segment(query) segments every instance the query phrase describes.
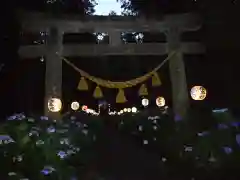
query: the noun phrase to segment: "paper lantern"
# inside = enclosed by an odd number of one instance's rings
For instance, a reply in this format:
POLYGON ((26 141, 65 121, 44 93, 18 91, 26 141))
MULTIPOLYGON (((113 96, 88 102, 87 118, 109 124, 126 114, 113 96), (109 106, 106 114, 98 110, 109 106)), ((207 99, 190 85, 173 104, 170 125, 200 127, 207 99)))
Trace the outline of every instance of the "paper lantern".
POLYGON ((149 100, 145 98, 143 99, 142 100, 142 105, 145 107, 149 105, 149 100))
POLYGON ((85 105, 82 106, 82 111, 85 111, 89 108, 85 105))
POLYGON ((206 98, 207 92, 205 88, 201 86, 194 86, 191 90, 191 91, 190 93, 193 100, 204 100, 206 98))
POLYGON ((164 97, 157 97, 156 100, 156 104, 158 107, 162 107, 165 106, 165 101, 164 97))
POLYGON ((71 103, 71 109, 75 111, 77 111, 78 110, 80 106, 78 102, 75 101, 71 103))
POLYGON ((135 113, 137 112, 137 108, 136 107, 132 107, 132 112, 135 113))
POLYGON ((50 98, 48 101, 48 107, 49 111, 54 112, 59 112, 62 108, 62 103, 60 99, 58 98, 50 98))

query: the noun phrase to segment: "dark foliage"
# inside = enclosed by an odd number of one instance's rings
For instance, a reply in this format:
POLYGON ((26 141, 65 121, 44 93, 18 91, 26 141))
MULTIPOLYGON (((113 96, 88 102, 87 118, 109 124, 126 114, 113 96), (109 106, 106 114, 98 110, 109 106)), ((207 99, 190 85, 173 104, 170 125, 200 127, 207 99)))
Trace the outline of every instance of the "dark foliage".
POLYGON ((17 8, 19 8, 32 11, 46 11, 50 12, 54 14, 57 13, 68 13, 87 14, 92 14, 94 11, 95 0, 83 0, 85 1, 77 0, 38 0, 34 1, 26 0, 23 1, 17 1, 17 8))
POLYGON ((187 12, 191 11, 196 10, 196 6, 197 8, 195 1, 185 0, 178 1, 176 0, 154 0, 150 1, 146 0, 138 1, 140 0, 129 0, 131 1, 125 0, 120 0, 122 4, 122 6, 125 10, 127 12, 131 12, 136 13, 140 15, 143 15, 147 17, 160 17, 164 14, 169 13, 174 13, 187 12))

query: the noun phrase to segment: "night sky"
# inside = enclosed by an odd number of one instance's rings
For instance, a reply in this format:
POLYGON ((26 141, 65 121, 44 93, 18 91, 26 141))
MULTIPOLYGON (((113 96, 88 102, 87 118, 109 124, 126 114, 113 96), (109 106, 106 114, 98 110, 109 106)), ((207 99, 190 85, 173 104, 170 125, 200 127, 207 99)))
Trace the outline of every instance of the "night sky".
MULTIPOLYGON (((204 22, 203 26, 199 31, 192 33, 186 33, 182 35, 182 41, 198 41, 204 43, 208 49, 205 55, 184 55, 189 90, 194 85, 202 85, 208 89, 208 98, 203 102, 190 102, 195 105, 202 105, 210 107, 224 107, 235 108, 240 107, 239 84, 239 53, 238 55, 239 44, 237 39, 239 39, 239 25, 234 21, 236 6, 226 7, 226 11, 204 17, 204 22)), ((40 62, 40 57, 35 59, 19 59, 17 52, 18 48, 21 42, 19 25, 15 13, 17 8, 9 4, 3 4, 7 6, 4 11, 6 19, 2 20, 5 25, 1 30, 3 49, 1 59, 3 66, 0 75, 1 86, 0 99, 2 109, 1 116, 5 116, 17 112, 35 113, 41 114, 43 109, 45 62, 40 62)), ((112 80, 127 80, 139 76, 155 67, 164 57, 141 57, 133 56, 131 57, 96 57, 86 58, 78 57, 70 58, 75 64, 93 75, 112 80), (101 68, 96 65, 101 61, 101 68), (129 59, 127 64, 125 59, 129 59)), ((68 111, 71 100, 77 100, 94 108, 98 103, 93 99, 92 94, 95 85, 92 85, 92 91, 87 93, 79 92, 76 87, 80 77, 77 73, 64 63, 63 72, 63 93, 64 111, 68 111)), ((163 95, 171 106, 171 86, 168 67, 167 63, 159 72, 161 78, 163 83, 161 87, 157 88, 148 88, 153 106, 155 103, 154 98, 159 95, 163 95)), ((126 90, 126 95, 129 101, 125 106, 137 106, 141 103, 137 93, 138 89, 126 90)), ((117 105, 114 103, 116 95, 116 91, 103 89, 107 101, 111 103, 113 107, 119 108, 124 105, 117 105)), ((32 8, 28 3, 28 8, 32 8)))

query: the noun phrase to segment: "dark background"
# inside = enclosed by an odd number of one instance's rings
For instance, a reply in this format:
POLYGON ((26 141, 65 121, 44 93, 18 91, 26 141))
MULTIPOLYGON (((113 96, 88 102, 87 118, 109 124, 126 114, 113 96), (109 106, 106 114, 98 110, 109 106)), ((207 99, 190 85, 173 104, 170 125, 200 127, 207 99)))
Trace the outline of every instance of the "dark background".
MULTIPOLYGON (((194 85, 202 85, 208 89, 208 96, 206 100, 202 102, 192 102, 193 104, 216 108, 227 107, 234 109, 238 109, 240 100, 239 75, 239 34, 240 30, 238 21, 239 13, 239 2, 235 1, 218 1, 214 0, 210 1, 172 0, 145 0, 139 1, 131 0, 131 5, 123 4, 126 9, 138 12, 143 15, 155 17, 167 14, 190 12, 196 12, 201 14, 204 23, 202 27, 199 31, 186 33, 182 35, 182 41, 198 41, 204 43, 207 49, 206 54, 202 55, 184 55, 189 90, 194 85)), ((43 1, 32 1, 24 0, 22 1, 4 1, 2 7, 3 12, 1 33, 2 37, 1 42, 2 46, 1 63, 4 65, 0 73, 0 80, 1 86, 0 90, 1 116, 3 117, 15 112, 42 113, 43 107, 45 68, 45 63, 40 61, 40 57, 35 59, 21 60, 18 56, 17 51, 20 44, 22 44, 21 32, 17 18, 17 13, 19 9, 45 11, 55 14, 60 13, 71 13, 84 14, 84 12, 93 12, 89 2, 75 1, 65 0, 63 5, 61 1, 48 5, 43 1)), ((75 64, 95 76, 113 80, 127 80, 139 76, 155 67, 165 57, 143 56, 122 57, 98 57, 84 58, 80 57, 70 58, 75 64), (100 61, 101 63, 101 68, 98 67, 100 61), (127 64, 125 59, 128 59, 127 64)), ((81 104, 86 104, 93 108, 97 105, 97 101, 92 98, 92 92, 95 86, 90 84, 91 90, 87 94, 80 92, 76 89, 80 76, 68 66, 64 63, 63 72, 63 93, 64 111, 69 110, 69 105, 72 100, 80 101, 81 104)), ((155 97, 160 95, 166 97, 167 103, 171 105, 171 86, 167 63, 159 72, 163 85, 158 88, 148 88, 151 95, 152 104, 155 105, 155 97)), ((139 106, 141 102, 137 94, 138 89, 126 90, 126 95, 129 101, 126 106, 139 106)), ((107 101, 111 103, 113 107, 118 108, 124 105, 115 105, 116 92, 112 90, 103 89, 107 101)), ((92 39, 85 36, 85 40, 91 41, 92 39)), ((162 41, 164 41, 164 36, 160 35, 162 41)), ((151 35, 147 36, 151 39, 151 35)))

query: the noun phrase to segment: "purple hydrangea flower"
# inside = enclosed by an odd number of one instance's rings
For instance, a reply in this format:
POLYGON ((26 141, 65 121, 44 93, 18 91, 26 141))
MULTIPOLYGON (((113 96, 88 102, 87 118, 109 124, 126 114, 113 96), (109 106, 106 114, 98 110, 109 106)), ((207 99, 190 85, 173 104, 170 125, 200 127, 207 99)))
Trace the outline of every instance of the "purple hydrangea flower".
POLYGON ((60 151, 56 154, 62 159, 64 159, 67 155, 67 153, 63 151, 60 151))
POLYGON ((209 134, 209 132, 205 131, 203 132, 201 132, 197 134, 197 135, 201 137, 205 136, 209 134))
POLYGON ((47 175, 48 175, 55 171, 55 169, 53 167, 49 166, 45 166, 41 172, 42 174, 47 175))
POLYGON ((239 146, 240 144, 240 134, 237 134, 236 137, 236 141, 239 146))
POLYGON ((227 129, 229 127, 225 124, 218 124, 218 129, 227 129))
POLYGON ((13 139, 8 135, 0 135, 0 140, 9 140, 13 141, 13 139))
POLYGON ((232 152, 232 148, 228 147, 223 147, 224 152, 227 154, 231 154, 232 152))
POLYGON ((49 120, 47 116, 42 116, 41 115, 40 120, 49 120))
POLYGON ((7 120, 22 120, 26 118, 26 116, 22 113, 18 113, 20 114, 15 114, 7 118, 7 120))

